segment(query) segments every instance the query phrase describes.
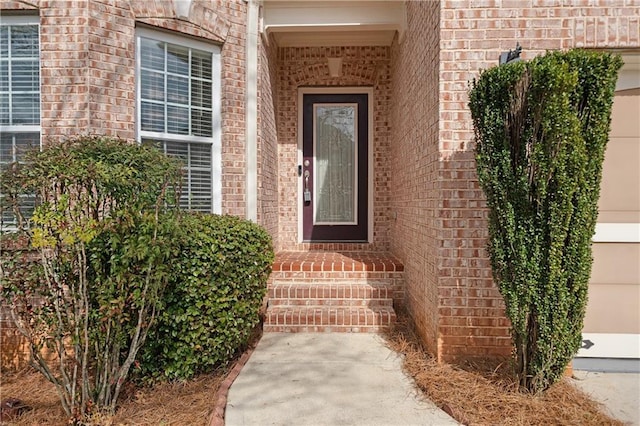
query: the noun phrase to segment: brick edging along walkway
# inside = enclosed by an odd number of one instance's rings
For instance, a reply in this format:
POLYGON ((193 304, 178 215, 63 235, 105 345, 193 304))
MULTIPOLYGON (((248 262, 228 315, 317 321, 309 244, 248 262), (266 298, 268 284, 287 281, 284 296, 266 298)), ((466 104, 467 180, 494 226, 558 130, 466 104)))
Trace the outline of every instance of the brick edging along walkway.
POLYGON ((248 348, 236 362, 219 387, 214 396, 214 407, 210 419, 209 426, 225 426, 225 419, 224 419, 227 401, 227 396, 231 386, 240 373, 242 369, 249 359, 257 344, 257 341, 256 344, 248 348))

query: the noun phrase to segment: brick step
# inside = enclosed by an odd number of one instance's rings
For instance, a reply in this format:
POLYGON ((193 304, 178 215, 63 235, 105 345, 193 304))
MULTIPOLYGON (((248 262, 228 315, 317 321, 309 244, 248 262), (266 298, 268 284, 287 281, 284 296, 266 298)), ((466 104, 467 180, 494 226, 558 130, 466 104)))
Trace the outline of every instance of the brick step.
POLYGON ((301 298, 295 299, 288 299, 270 298, 267 306, 282 306, 303 307, 301 306, 318 307, 329 306, 336 307, 341 306, 364 307, 393 307, 393 299, 368 299, 346 298, 311 298, 305 299, 301 298))
POLYGON ((356 306, 272 306, 267 311, 263 331, 268 332, 378 332, 389 328, 396 320, 396 314, 392 307, 388 306, 366 307, 356 306))
POLYGON ((281 282, 275 281, 269 288, 269 295, 270 305, 304 305, 321 306, 325 305, 338 306, 393 306, 393 299, 394 291, 383 283, 350 283, 330 282, 320 283, 281 282))

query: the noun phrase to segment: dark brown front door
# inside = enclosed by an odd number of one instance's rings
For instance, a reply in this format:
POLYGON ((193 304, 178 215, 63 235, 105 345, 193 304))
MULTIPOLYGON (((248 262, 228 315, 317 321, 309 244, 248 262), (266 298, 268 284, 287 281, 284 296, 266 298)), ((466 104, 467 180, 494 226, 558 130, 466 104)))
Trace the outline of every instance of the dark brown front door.
POLYGON ((366 242, 368 235, 368 199, 369 195, 368 180, 368 94, 303 94, 303 160, 302 169, 303 237, 304 241, 329 241, 366 242))

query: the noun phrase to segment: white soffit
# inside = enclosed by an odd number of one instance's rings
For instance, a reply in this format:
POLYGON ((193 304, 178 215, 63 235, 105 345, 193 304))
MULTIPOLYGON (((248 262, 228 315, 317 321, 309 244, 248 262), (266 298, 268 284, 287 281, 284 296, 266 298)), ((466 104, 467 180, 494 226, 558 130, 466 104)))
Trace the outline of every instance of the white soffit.
POLYGON ((397 30, 401 37, 405 23, 405 15, 404 2, 383 0, 373 1, 368 0, 354 1, 291 1, 263 0, 263 29, 268 34, 273 34, 278 45, 282 47, 360 45, 390 45, 397 30))

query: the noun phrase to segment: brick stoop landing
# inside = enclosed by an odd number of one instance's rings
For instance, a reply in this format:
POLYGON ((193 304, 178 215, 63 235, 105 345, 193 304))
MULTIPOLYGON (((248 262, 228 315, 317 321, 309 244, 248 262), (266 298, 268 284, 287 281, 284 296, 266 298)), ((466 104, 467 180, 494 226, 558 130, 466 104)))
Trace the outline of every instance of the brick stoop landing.
POLYGON ((396 318, 394 307, 398 307, 403 298, 403 266, 398 259, 387 253, 373 252, 343 252, 311 251, 309 252, 281 252, 277 254, 268 286, 268 304, 264 326, 264 332, 377 332, 385 329, 395 322, 396 318))

